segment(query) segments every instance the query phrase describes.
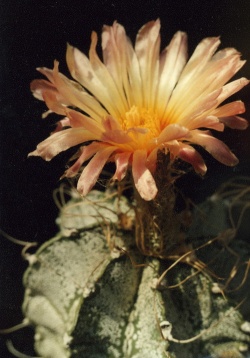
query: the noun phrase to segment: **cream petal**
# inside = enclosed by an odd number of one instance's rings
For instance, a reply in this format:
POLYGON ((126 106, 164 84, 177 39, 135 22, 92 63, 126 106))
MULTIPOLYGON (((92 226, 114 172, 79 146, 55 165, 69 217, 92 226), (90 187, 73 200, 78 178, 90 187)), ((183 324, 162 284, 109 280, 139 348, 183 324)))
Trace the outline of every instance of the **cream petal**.
POLYGON ((240 79, 233 81, 223 86, 221 94, 218 97, 218 105, 224 101, 226 99, 232 95, 240 90, 247 85, 248 85, 249 81, 248 79, 244 78, 240 78, 240 79))
POLYGON ((137 35, 136 39, 135 48, 135 52, 139 62, 141 78, 142 80, 142 87, 144 103, 143 105, 150 108, 154 108, 155 102, 155 94, 157 90, 159 65, 160 38, 159 32, 160 30, 160 23, 159 18, 158 20, 149 22, 140 29, 137 35))
POLYGON ((195 98, 197 98, 201 94, 203 89, 207 86, 208 82, 205 76, 206 81, 205 83, 200 81, 200 76, 203 76, 204 70, 206 67, 213 54, 216 50, 220 43, 219 38, 206 38, 197 46, 193 54, 184 68, 181 74, 175 89, 174 90, 171 99, 170 99, 168 111, 172 111, 179 107, 180 101, 180 94, 181 96, 181 102, 187 104, 195 98))
POLYGON ((123 52, 126 50, 126 34, 123 26, 122 26, 116 22, 111 26, 103 25, 102 37, 102 41, 103 61, 105 65, 115 81, 120 88, 121 83, 120 78, 123 73, 124 69, 126 74, 126 57, 123 52))
MULTIPOLYGON (((212 60, 208 62, 202 72, 196 72, 183 78, 183 73, 174 91, 169 104, 168 111, 174 112, 177 117, 183 112, 184 106, 188 105, 188 106, 199 99, 202 94, 204 96, 223 86, 239 69, 244 63, 244 61, 240 61, 240 56, 238 52, 232 48, 227 51, 221 51, 225 56, 219 56, 217 60, 212 60), (179 102, 180 95, 182 100, 180 104, 180 100, 179 102)), ((183 72, 185 72, 186 66, 185 68, 183 72)))
POLYGON ((193 143, 197 144, 201 146, 212 155, 215 159, 224 164, 228 166, 233 166, 237 164, 238 163, 238 159, 237 158, 223 142, 212 136, 208 134, 210 132, 204 132, 197 130, 195 130, 190 132, 190 136, 189 140, 193 143))
POLYGON ((117 117, 121 116, 121 112, 127 111, 127 105, 125 96, 120 94, 112 77, 106 67, 99 58, 96 52, 97 36, 95 32, 93 32, 91 38, 91 44, 89 54, 89 58, 78 50, 69 45, 68 45, 66 57, 67 63, 72 76, 74 78, 79 82, 98 99, 111 115, 117 117))
MULTIPOLYGON (((171 112, 166 114, 167 118, 171 118, 171 123, 177 123, 180 125, 188 127, 190 129, 198 128, 200 122, 202 122, 203 118, 207 117, 208 114, 216 108, 218 101, 218 97, 223 90, 220 88, 207 95, 205 95, 198 97, 194 100, 186 103, 184 102, 180 103, 180 108, 182 108, 182 112, 178 109, 171 113, 171 112)), ((204 127, 204 125, 200 125, 204 127)))
POLYGON ((208 65, 203 75, 210 79, 210 85, 209 90, 222 86, 230 80, 239 70, 246 62, 240 60, 240 54, 237 50, 233 49, 225 49, 216 54, 211 60, 208 65), (216 57, 219 53, 224 54, 220 56, 216 57))
POLYGON ((212 37, 210 38, 206 38, 201 41, 198 45, 190 58, 181 75, 179 80, 180 82, 184 81, 185 82, 195 75, 203 71, 204 68, 207 64, 218 47, 220 43, 219 37, 212 37))
POLYGON ((222 84, 222 82, 227 83, 241 68, 245 65, 246 61, 247 60, 241 60, 241 54, 234 49, 235 51, 236 52, 232 55, 227 57, 225 57, 224 61, 220 62, 222 63, 221 69, 222 67, 223 71, 224 72, 220 71, 220 75, 219 77, 222 84), (221 76, 223 75, 224 77, 221 76))
POLYGON ((165 50, 161 53, 160 58, 159 83, 158 83, 156 108, 160 116, 164 117, 164 113, 166 109, 168 102, 174 88, 185 65, 187 60, 187 35, 180 31, 175 34, 170 43, 165 50))
POLYGON ((77 107, 88 114, 93 118, 100 121, 102 118, 108 114, 106 111, 95 98, 90 95, 79 85, 75 82, 70 80, 65 76, 58 72, 58 62, 55 61, 55 64, 53 72, 55 85, 62 96, 74 106, 77 107))
POLYGON ((47 161, 49 161, 54 157, 61 152, 66 150, 71 147, 75 146, 86 141, 93 140, 95 139, 92 133, 84 129, 74 128, 70 128, 53 134, 45 140, 38 144, 37 149, 29 154, 28 156, 40 156, 47 161))
POLYGON ((221 60, 214 64, 211 60, 211 62, 206 71, 204 71, 203 76, 202 74, 201 80, 203 80, 207 79, 207 88, 204 88, 205 91, 211 91, 217 88, 221 87, 231 79, 243 65, 246 61, 241 61, 239 56, 241 55, 237 54, 227 58, 225 58, 221 60))
POLYGON ((108 147, 97 152, 95 155, 87 165, 84 169, 78 181, 77 188, 77 189, 84 197, 90 191, 95 184, 104 166, 108 160, 110 156, 110 155, 118 148, 109 146, 110 147, 108 147))
POLYGON ((235 49, 231 49, 232 54, 228 55, 225 49, 225 56, 215 61, 212 59, 208 64, 201 75, 198 77, 206 79, 209 84, 207 91, 211 91, 222 86, 230 80, 232 76, 238 72, 240 68, 244 65, 245 61, 240 61, 240 55, 235 49))
POLYGON ((79 112, 74 110, 68 109, 66 112, 70 120, 70 123, 71 127, 82 127, 95 135, 95 139, 100 139, 104 131, 104 128, 97 122, 93 119, 84 115, 83 114, 79 112))
MULTIPOLYGON (((104 89, 108 90, 108 93, 111 105, 115 108, 117 113, 117 117, 121 116, 123 113, 129 109, 127 104, 126 97, 119 92, 117 87, 114 81, 106 67, 103 63, 98 56, 96 51, 97 39, 97 34, 94 32, 92 32, 91 40, 91 44, 89 52, 89 57, 91 65, 94 71, 101 82, 104 86, 104 89)), ((113 114, 110 112, 111 116, 113 114)), ((102 104, 105 106, 105 103, 102 104)))
POLYGON ((246 62, 245 60, 240 60, 241 54, 234 48, 226 48, 219 51, 212 57, 212 61, 210 62, 217 62, 222 64, 221 68, 227 61, 230 68, 229 73, 231 73, 231 76, 227 79, 229 79, 237 72, 243 67, 246 62))
POLYGON ((126 52, 128 64, 128 77, 129 83, 128 81, 127 88, 125 85, 126 94, 130 108, 134 106, 135 105, 141 107, 144 105, 143 92, 143 87, 141 75, 139 62, 133 47, 129 39, 127 39, 127 52, 126 52))
POLYGON ((132 61, 130 56, 132 47, 130 41, 128 41, 124 27, 116 22, 114 22, 113 26, 104 26, 102 33, 102 41, 103 59, 104 63, 112 77, 116 85, 121 97, 125 97, 128 108, 134 104, 133 91, 130 86, 128 72, 132 61))
MULTIPOLYGON (((118 92, 108 71, 104 71, 106 74, 106 80, 103 79, 104 75, 100 76, 100 70, 98 71, 94 69, 90 61, 85 54, 84 54, 77 49, 69 45, 68 44, 66 57, 68 66, 72 77, 82 85, 100 101, 107 111, 113 116, 120 116, 119 107, 121 103, 118 92)), ((103 66, 98 66, 103 69, 103 66)))
POLYGON ((233 69, 235 65, 239 60, 237 54, 237 58, 229 59, 226 58, 216 62, 211 61, 207 66, 207 69, 198 75, 197 74, 190 77, 189 81, 183 82, 179 81, 175 89, 170 101, 168 110, 175 113, 175 116, 180 116, 185 107, 185 112, 190 110, 190 106, 194 107, 200 100, 200 98, 204 98, 219 89, 237 72, 233 69), (181 103, 179 101, 181 95, 181 103))
POLYGON ((140 195, 144 200, 149 201, 153 199, 154 199, 157 194, 158 190, 154 179, 151 173, 147 167, 146 166, 146 162, 147 156, 146 151, 142 150, 136 150, 133 155, 132 168, 132 172, 134 180, 135 186, 140 195))

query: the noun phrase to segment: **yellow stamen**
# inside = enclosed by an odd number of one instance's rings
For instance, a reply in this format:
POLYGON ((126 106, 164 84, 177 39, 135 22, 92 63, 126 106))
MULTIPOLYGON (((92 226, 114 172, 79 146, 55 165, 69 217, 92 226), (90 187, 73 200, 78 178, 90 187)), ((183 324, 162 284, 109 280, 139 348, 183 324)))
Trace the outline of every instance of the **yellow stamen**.
POLYGON ((149 131, 152 137, 156 137, 158 136, 160 132, 159 123, 159 119, 157 115, 154 111, 150 109, 142 108, 136 106, 132 106, 130 110, 126 112, 124 118, 122 118, 122 126, 125 131, 130 129, 133 128, 140 128, 145 129, 149 131))

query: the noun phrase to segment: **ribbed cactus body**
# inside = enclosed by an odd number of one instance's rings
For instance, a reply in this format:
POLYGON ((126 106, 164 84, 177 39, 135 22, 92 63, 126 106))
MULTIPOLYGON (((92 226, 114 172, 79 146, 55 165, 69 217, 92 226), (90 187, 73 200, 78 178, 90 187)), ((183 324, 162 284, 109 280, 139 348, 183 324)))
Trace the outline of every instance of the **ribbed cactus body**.
MULTIPOLYGON (((134 213, 125 198, 93 191, 85 199, 74 197, 62 207, 58 222, 60 229, 57 236, 44 244, 39 249, 30 259, 30 265, 24 276, 25 294, 23 312, 35 329, 35 349, 42 358, 106 358, 166 358, 194 358, 208 356, 219 357, 230 350, 236 352, 232 357, 243 357, 242 352, 250 341, 249 336, 239 329, 244 320, 237 309, 233 309, 222 295, 212 293, 213 279, 205 272, 199 272, 194 268, 182 263, 177 264, 159 283, 158 278, 173 261, 143 256, 136 247, 133 230, 124 227, 120 219, 125 216, 132 221, 134 213), (173 328, 168 340, 162 328, 162 322, 170 322, 173 328), (189 343, 184 341, 201 333, 200 337, 189 343), (179 284, 178 288, 168 289, 169 285, 179 284), (183 282, 188 275, 193 275, 188 281, 183 282)), ((213 236, 229 225, 225 213, 226 207, 208 203, 210 215, 221 215, 220 227, 214 228, 213 236)), ((207 235, 205 226, 199 225, 197 218, 190 230, 190 236, 195 240, 199 235, 199 226, 203 233, 203 237, 207 235)), ((210 257, 219 252, 219 248, 211 246, 210 257)))

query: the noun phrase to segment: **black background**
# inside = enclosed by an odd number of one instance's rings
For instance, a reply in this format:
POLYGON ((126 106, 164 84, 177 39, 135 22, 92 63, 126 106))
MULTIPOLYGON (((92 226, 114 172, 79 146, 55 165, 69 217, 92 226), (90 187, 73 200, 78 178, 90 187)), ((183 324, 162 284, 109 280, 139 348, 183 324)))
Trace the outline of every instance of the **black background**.
MULTIPOLYGON (((189 0, 143 0, 124 0, 120 1, 100 0, 65 1, 0 0, 0 133, 1 137, 0 146, 0 211, 1 217, 0 228, 18 239, 42 242, 53 236, 56 232, 55 220, 58 210, 53 201, 52 191, 59 186, 59 177, 63 173, 68 155, 64 153, 48 164, 39 158, 27 158, 27 154, 34 149, 39 142, 48 136, 52 129, 53 116, 45 120, 40 119, 45 108, 44 104, 34 99, 30 93, 29 84, 33 78, 40 77, 35 68, 41 66, 53 67, 53 59, 60 60, 60 70, 66 74, 65 55, 67 41, 87 53, 89 47, 91 30, 95 30, 100 34, 103 24, 111 25, 115 19, 125 26, 128 35, 134 40, 137 31, 145 22, 160 17, 162 25, 162 45, 166 46, 176 30, 187 31, 189 38, 190 53, 203 37, 221 35, 222 47, 235 46, 249 62, 241 71, 240 75, 250 77, 250 2, 246 0, 241 1, 231 0, 213 1, 189 0)), ((240 159, 240 164, 235 168, 226 168, 205 154, 209 172, 203 180, 193 174, 186 175, 179 184, 187 195, 198 202, 214 191, 218 185, 229 177, 236 175, 250 175, 250 135, 249 130, 242 132, 229 130, 219 135, 240 159)), ((0 245, 0 329, 19 323, 22 319, 21 308, 23 293, 21 279, 26 265, 20 257, 20 248, 1 237, 0 245)), ((20 337, 19 333, 10 336, 17 348, 24 352, 32 354, 26 332, 20 337)), ((250 110, 250 87, 235 95, 233 99, 243 99, 250 110)), ((0 357, 9 357, 2 338, 0 357)), ((245 118, 249 118, 249 109, 245 118)))

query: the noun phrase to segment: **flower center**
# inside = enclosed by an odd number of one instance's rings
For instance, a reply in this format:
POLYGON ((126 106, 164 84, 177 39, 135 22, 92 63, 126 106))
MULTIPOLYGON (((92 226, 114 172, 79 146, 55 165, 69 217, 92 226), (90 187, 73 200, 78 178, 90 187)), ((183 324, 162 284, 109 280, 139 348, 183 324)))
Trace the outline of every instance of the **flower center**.
POLYGON ((122 118, 122 126, 125 131, 135 128, 139 128, 147 130, 147 132, 149 132, 152 137, 156 137, 159 135, 160 131, 159 124, 159 120, 156 113, 152 110, 151 109, 141 108, 136 106, 132 106, 130 110, 126 112, 124 118, 122 118))

